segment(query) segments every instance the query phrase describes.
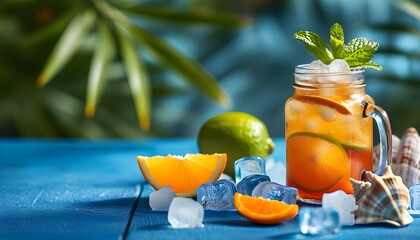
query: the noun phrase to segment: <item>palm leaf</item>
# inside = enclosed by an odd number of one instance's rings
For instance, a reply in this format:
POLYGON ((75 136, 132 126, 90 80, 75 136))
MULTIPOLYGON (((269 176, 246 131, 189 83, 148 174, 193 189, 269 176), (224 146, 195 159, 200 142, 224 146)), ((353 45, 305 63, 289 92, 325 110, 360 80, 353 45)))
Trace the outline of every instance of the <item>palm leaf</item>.
POLYGON ((164 21, 172 23, 203 24, 213 25, 221 27, 238 27, 247 26, 253 23, 251 19, 229 13, 218 10, 218 11, 210 9, 200 8, 193 8, 187 11, 180 11, 173 8, 167 7, 163 7, 137 6, 126 9, 130 12, 136 13, 141 15, 147 17, 151 18, 155 20, 164 21))
POLYGON ((226 92, 219 86, 218 82, 205 71, 203 67, 196 62, 188 58, 174 49, 169 45, 153 34, 139 26, 134 25, 124 14, 116 9, 102 3, 100 7, 106 11, 110 17, 114 19, 114 21, 124 26, 135 38, 139 42, 156 57, 159 61, 179 74, 205 94, 214 99, 223 106, 230 106, 231 102, 230 98, 226 92))
POLYGON ((123 25, 116 24, 117 27, 119 39, 121 45, 122 55, 128 78, 131 94, 133 98, 135 104, 137 115, 140 125, 142 129, 148 130, 150 125, 150 91, 149 82, 147 74, 145 67, 143 63, 139 57, 133 40, 131 35, 123 25))
POLYGON ((105 77, 110 65, 111 61, 115 54, 115 52, 112 35, 108 27, 105 22, 101 20, 99 23, 99 29, 97 38, 98 42, 96 46, 92 62, 88 79, 87 98, 86 103, 85 112, 88 117, 93 117, 99 97, 101 94, 105 85, 106 77, 105 77))
POLYGON ((138 26, 131 25, 130 29, 138 41, 142 43, 158 60, 182 76, 201 91, 218 102, 223 106, 228 107, 231 103, 230 97, 227 94, 219 85, 217 81, 206 72, 203 67, 196 62, 191 60, 173 48, 150 32, 138 26))
POLYGON ((81 42, 90 29, 94 23, 95 17, 95 13, 90 10, 86 10, 75 17, 66 29, 58 41, 52 52, 49 57, 37 81, 39 86, 43 86, 51 80, 67 63, 73 55, 79 46, 81 42))
POLYGON ((397 7, 411 16, 418 21, 420 21, 420 3, 419 5, 416 1, 410 0, 392 0, 391 3, 392 3, 397 7))

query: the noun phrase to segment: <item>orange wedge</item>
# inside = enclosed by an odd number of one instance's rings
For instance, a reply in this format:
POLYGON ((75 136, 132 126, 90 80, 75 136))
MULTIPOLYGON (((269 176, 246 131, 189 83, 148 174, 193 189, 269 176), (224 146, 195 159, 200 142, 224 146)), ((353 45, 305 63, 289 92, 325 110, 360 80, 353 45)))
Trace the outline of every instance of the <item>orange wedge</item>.
POLYGON ((252 197, 247 195, 243 195, 239 193, 235 193, 234 198, 234 204, 240 214, 244 217, 250 220, 260 224, 270 225, 277 224, 287 221, 295 217, 298 213, 298 204, 292 204, 290 205, 280 201, 276 200, 265 199, 260 197, 252 197))
POLYGON ((216 181, 222 174, 226 165, 227 158, 226 154, 188 154, 183 157, 170 155, 166 156, 156 156, 150 157, 138 156, 137 158, 140 169, 146 181, 157 190, 166 186, 171 186, 177 196, 188 197, 194 197, 196 194, 196 189, 202 184, 216 181))
POLYGON ((299 188, 308 191, 315 192, 327 190, 336 185, 349 169, 349 163, 346 152, 338 141, 330 136, 308 132, 297 132, 288 137, 287 142, 287 153, 288 177, 292 184, 299 188))
POLYGON ((302 95, 295 95, 294 98, 295 99, 302 102, 310 104, 313 104, 320 105, 335 109, 338 112, 345 115, 351 115, 352 113, 346 106, 335 101, 331 99, 320 97, 322 96, 302 95))

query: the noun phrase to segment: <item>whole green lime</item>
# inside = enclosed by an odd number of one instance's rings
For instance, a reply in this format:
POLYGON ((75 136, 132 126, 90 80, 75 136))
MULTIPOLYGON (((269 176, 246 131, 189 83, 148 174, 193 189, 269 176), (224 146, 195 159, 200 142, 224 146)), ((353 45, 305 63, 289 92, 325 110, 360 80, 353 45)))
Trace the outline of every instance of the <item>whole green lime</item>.
POLYGON ((249 114, 241 112, 228 112, 215 116, 204 123, 199 132, 198 137, 198 146, 201 153, 211 154, 212 153, 227 153, 227 164, 224 172, 234 178, 234 162, 242 157, 249 156, 259 156, 266 159, 272 152, 275 146, 273 141, 269 136, 268 131, 264 123, 259 119, 249 114))

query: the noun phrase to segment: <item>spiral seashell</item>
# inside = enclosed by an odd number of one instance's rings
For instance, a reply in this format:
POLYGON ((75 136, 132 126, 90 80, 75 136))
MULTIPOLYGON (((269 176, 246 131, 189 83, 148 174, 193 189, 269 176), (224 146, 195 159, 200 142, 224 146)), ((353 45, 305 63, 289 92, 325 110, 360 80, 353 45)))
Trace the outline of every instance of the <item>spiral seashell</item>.
POLYGON ((357 201, 366 193, 367 189, 368 189, 371 187, 371 183, 366 181, 361 181, 350 178, 350 180, 354 190, 354 196, 356 201, 357 201))
MULTIPOLYGON (((393 143, 391 167, 395 175, 401 176, 404 183, 408 188, 420 182, 420 138, 418 133, 415 128, 408 128, 404 133, 400 140, 397 136, 393 135, 392 139, 393 143)), ((380 149, 378 145, 374 148, 373 161, 373 165, 376 166, 378 162, 380 149)))
POLYGON ((378 176, 369 171, 365 173, 367 178, 371 184, 369 188, 367 183, 364 188, 364 193, 355 204, 358 205, 358 209, 353 212, 356 217, 356 224, 361 224, 385 222, 397 226, 404 226, 410 224, 413 220, 413 219, 407 210, 409 203, 409 193, 407 188, 403 183, 401 177, 397 176, 393 174, 390 166, 386 166, 384 176, 378 176))
POLYGON ((409 188, 417 183, 420 183, 420 138, 418 133, 415 128, 410 128, 406 130, 401 139, 396 156, 396 162, 393 162, 391 165, 395 174, 401 176, 405 185, 409 188))

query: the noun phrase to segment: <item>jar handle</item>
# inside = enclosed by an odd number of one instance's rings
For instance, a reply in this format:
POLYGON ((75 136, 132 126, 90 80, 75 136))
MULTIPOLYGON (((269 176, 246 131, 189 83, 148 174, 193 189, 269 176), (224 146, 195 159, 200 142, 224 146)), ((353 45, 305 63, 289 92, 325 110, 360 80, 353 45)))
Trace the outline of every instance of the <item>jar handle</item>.
MULTIPOLYGON (((363 101, 362 103, 363 111, 362 115, 364 118, 368 117, 372 117, 375 121, 377 125, 379 131, 380 141, 380 154, 378 167, 373 171, 373 173, 380 176, 384 174, 384 170, 387 165, 391 164, 392 156, 392 135, 390 122, 387 113, 380 107, 370 103, 363 101)), ((363 173, 362 178, 363 178, 363 173)))

